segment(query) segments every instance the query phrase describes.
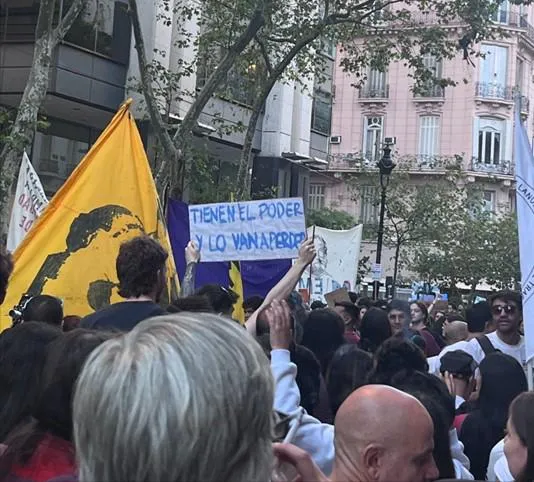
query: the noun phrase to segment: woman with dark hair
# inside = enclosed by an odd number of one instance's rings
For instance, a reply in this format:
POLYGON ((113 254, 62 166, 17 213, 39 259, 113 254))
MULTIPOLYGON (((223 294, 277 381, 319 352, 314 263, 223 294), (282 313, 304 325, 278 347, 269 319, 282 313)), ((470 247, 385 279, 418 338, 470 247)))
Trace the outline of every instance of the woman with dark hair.
POLYGON ((370 308, 365 314, 360 325, 360 340, 359 347, 363 350, 368 352, 374 354, 381 344, 391 337, 392 335, 391 327, 386 312, 379 308, 370 308))
POLYGON ((0 334, 0 443, 3 442, 8 433, 18 424, 29 417, 36 406, 40 378, 45 359, 47 346, 52 342, 63 335, 60 329, 44 323, 34 322, 25 322, 8 329, 0 334))
POLYGON ((35 482, 45 481, 57 477, 75 475, 76 465, 74 449, 72 442, 72 399, 76 381, 86 359, 93 350, 114 335, 100 331, 78 329, 67 333, 50 344, 47 351, 46 361, 42 373, 42 380, 32 413, 33 419, 20 424, 12 430, 5 440, 6 449, 0 457, 0 480, 35 482))
POLYGON ((348 344, 342 346, 337 350, 332 359, 327 377, 327 388, 332 412, 334 416, 343 402, 352 392, 366 384, 367 377, 371 370, 373 365, 373 360, 371 355, 352 344, 348 344))
POLYGON ((195 294, 198 296, 204 296, 209 300, 214 312, 223 315, 230 317, 232 314, 233 306, 239 298, 235 292, 220 285, 216 284, 209 284, 201 287, 195 294))
POLYGON ((369 382, 375 384, 380 384, 391 385, 391 380, 398 375, 408 376, 417 371, 424 372, 428 372, 428 364, 423 353, 420 348, 413 343, 397 337, 392 337, 384 342, 375 354, 374 365, 369 377, 369 382))
POLYGON ((439 378, 428 373, 415 372, 407 376, 401 373, 393 377, 391 385, 417 398, 425 407, 433 420, 434 428, 434 459, 439 470, 439 479, 458 477, 458 479, 472 479, 472 476, 463 465, 467 460, 459 443, 453 425, 455 414, 455 407, 454 400, 445 383, 439 378))
POLYGON ((437 356, 441 352, 440 347, 431 333, 428 328, 429 318, 428 310, 425 304, 422 302, 417 301, 410 304, 411 329, 417 332, 425 341, 425 355, 428 357, 437 356))
POLYGON ((332 357, 338 348, 345 343, 344 334, 344 323, 342 318, 335 312, 329 309, 318 309, 309 313, 303 327, 303 336, 300 344, 312 351, 321 365, 322 376, 326 376, 332 357))
POLYGON ((516 482, 530 482, 534 481, 534 392, 527 392, 519 395, 511 404, 510 409, 507 427, 507 433, 504 444, 504 451, 510 472, 514 477, 516 482))
POLYGON ((461 426, 459 436, 465 447, 465 452, 471 462, 471 471, 477 480, 483 480, 486 476, 490 453, 495 444, 504 437, 506 424, 510 405, 514 399, 528 388, 525 374, 521 365, 511 356, 496 352, 486 356, 480 365, 481 386, 476 409, 467 416, 461 426))

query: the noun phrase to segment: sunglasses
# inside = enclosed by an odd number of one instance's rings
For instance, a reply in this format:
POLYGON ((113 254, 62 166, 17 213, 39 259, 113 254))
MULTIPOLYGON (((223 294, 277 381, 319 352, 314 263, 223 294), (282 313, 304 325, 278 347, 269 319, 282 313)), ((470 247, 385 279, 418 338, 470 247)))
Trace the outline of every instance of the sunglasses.
POLYGON ((509 314, 515 314, 517 310, 518 309, 514 306, 510 305, 498 305, 492 307, 492 313, 495 315, 499 315, 504 312, 504 313, 509 314))

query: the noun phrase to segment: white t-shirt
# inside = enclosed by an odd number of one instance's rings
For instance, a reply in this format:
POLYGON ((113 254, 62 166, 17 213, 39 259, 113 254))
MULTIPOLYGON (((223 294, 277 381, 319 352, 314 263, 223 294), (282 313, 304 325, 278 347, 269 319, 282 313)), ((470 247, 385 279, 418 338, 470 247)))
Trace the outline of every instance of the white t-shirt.
MULTIPOLYGON (((514 358, 524 367, 526 366, 526 355, 524 339, 521 337, 520 342, 516 345, 510 345, 503 342, 498 336, 496 331, 486 335, 487 337, 495 349, 514 358)), ((469 342, 467 347, 463 348, 466 352, 470 353, 478 364, 485 358, 485 354, 480 344, 477 339, 474 339, 469 342)))
POLYGON ((436 375, 440 375, 440 360, 443 355, 449 352, 459 350, 466 351, 467 353, 471 353, 469 350, 469 342, 465 341, 459 341, 443 348, 439 355, 432 357, 428 357, 427 361, 429 365, 429 373, 436 375))
POLYGON ((490 455, 487 472, 487 480, 491 482, 498 480, 501 482, 513 482, 514 479, 509 470, 506 458, 504 455, 504 440, 500 440, 493 448, 490 455))

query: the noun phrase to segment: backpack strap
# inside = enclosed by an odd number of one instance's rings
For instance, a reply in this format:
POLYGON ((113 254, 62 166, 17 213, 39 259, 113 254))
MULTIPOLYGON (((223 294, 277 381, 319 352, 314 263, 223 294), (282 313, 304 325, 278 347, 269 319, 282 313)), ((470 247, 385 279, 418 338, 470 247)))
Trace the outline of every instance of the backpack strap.
POLYGON ((464 414, 456 415, 455 419, 454 420, 453 427, 457 429, 456 430, 459 436, 463 424, 468 414, 466 413, 464 414))
POLYGON ((477 340, 483 351, 485 355, 486 356, 497 351, 489 339, 486 335, 477 338, 477 340))

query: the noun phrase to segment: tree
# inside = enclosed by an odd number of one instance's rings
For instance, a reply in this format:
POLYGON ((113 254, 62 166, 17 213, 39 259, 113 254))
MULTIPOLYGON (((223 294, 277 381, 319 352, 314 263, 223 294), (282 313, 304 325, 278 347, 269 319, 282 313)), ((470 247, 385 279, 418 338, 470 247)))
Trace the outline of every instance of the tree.
MULTIPOLYGON (((411 163, 405 158, 391 175, 386 194, 386 205, 384 229, 384 245, 394 248, 393 291, 397 284, 398 272, 402 259, 406 265, 411 253, 417 246, 424 245, 439 237, 446 220, 451 218, 450 210, 460 195, 458 184, 462 178, 460 168, 461 158, 441 159, 440 164, 445 171, 443 175, 437 178, 433 177, 432 182, 428 182, 424 176, 419 175, 418 183, 409 174, 408 170, 411 163)), ((352 192, 353 199, 379 206, 380 202, 380 195, 379 176, 377 170, 368 170, 357 176, 352 175, 348 179, 352 192), (362 196, 370 196, 370 198, 362 200, 362 196)))
POLYGON ((341 230, 350 229, 357 225, 357 223, 353 216, 343 211, 341 211, 331 208, 324 208, 320 210, 310 210, 307 214, 306 219, 308 226, 314 226, 312 225, 334 230, 341 230))
MULTIPOLYGON (((194 127, 207 102, 232 72, 240 78, 251 78, 252 100, 251 115, 247 126, 237 126, 246 129, 244 144, 239 162, 236 190, 236 198, 244 198, 250 187, 250 164, 253 138, 264 104, 276 82, 295 81, 297 88, 313 90, 313 85, 320 84, 324 74, 324 59, 319 53, 322 41, 340 44, 341 68, 354 76, 356 87, 365 82, 368 66, 383 71, 390 62, 399 61, 410 67, 415 91, 427 89, 433 85, 455 85, 460 79, 438 79, 425 61, 427 55, 443 58, 453 58, 461 48, 466 58, 474 53, 474 42, 505 35, 505 31, 490 19, 498 10, 500 2, 493 0, 384 0, 349 0, 310 2, 306 0, 287 2, 280 0, 235 0, 232 4, 207 0, 196 6, 184 0, 172 9, 166 0, 167 9, 178 13, 178 17, 188 21, 199 20, 199 35, 186 34, 180 45, 184 48, 191 46, 196 50, 196 60, 172 67, 180 77, 191 75, 201 67, 201 63, 207 56, 210 75, 198 92, 174 92, 174 96, 191 97, 192 103, 172 139, 156 107, 159 96, 149 86, 155 79, 143 47, 135 0, 129 0, 141 74, 142 88, 154 129, 165 154, 156 176, 160 187, 166 178, 176 186, 182 185, 185 172, 184 160, 190 157, 191 140, 194 127)), ((170 14, 164 21, 173 23, 174 17, 170 14)))
MULTIPOLYGON (((324 77, 324 57, 320 55, 322 42, 337 42, 340 47, 340 64, 344 71, 355 76, 354 86, 361 86, 366 80, 368 67, 384 72, 392 61, 402 62, 411 68, 415 92, 422 92, 435 86, 454 86, 459 79, 441 78, 425 62, 426 55, 432 55, 438 59, 453 58, 461 47, 466 58, 476 53, 473 49, 474 42, 507 34, 490 19, 498 10, 500 2, 493 0, 416 0, 408 2, 404 0, 343 0, 336 2, 325 1, 315 5, 306 0, 297 0, 274 8, 272 17, 254 38, 262 63, 262 71, 260 88, 253 105, 239 162, 238 177, 238 198, 250 189, 250 181, 252 145, 258 120, 270 93, 277 81, 296 81, 304 90, 311 85, 320 85, 324 77), (461 33, 461 39, 451 36, 450 24, 456 26, 461 33)), ((258 55, 254 49, 249 49, 244 55, 258 55)))
POLYGON ((19 170, 24 148, 31 145, 39 118, 39 110, 46 96, 49 82, 50 69, 54 50, 70 29, 82 10, 90 0, 73 0, 70 7, 62 18, 55 24, 56 18, 56 0, 41 0, 36 28, 33 58, 30 72, 15 119, 11 125, 9 135, 5 136, 2 150, 0 154, 0 214, 3 235, 7 230, 7 225, 10 215, 9 211, 11 204, 12 192, 19 170))
POLYGON ((446 286, 455 294, 458 281, 470 286, 469 298, 472 303, 477 285, 482 282, 501 288, 517 285, 520 281, 517 221, 515 214, 511 213, 496 214, 485 211, 483 204, 475 201, 468 202, 457 202, 454 206, 454 221, 448 223, 441 236, 414 251, 412 268, 426 280, 446 286))
POLYGON ((224 51, 199 92, 180 92, 180 96, 190 96, 193 100, 186 114, 172 136, 168 133, 168 124, 164 122, 153 85, 156 80, 154 74, 155 70, 161 72, 157 62, 149 63, 144 44, 137 4, 137 0, 129 0, 129 9, 132 22, 141 80, 141 87, 153 128, 162 148, 164 156, 155 177, 158 189, 161 193, 165 183, 169 183, 172 192, 182 195, 185 170, 185 161, 191 154, 193 133, 199 117, 208 102, 225 79, 235 63, 237 58, 247 47, 264 24, 266 16, 272 7, 272 0, 235 0, 232 5, 216 0, 207 0, 199 3, 186 1, 177 2, 172 6, 170 0, 163 0, 164 9, 170 14, 159 18, 169 25, 175 16, 183 23, 195 19, 201 32, 198 36, 179 25, 182 37, 179 42, 181 48, 195 48, 197 56, 193 63, 185 62, 176 67, 174 75, 167 75, 166 90, 167 104, 171 103, 173 96, 177 94, 172 84, 182 77, 191 75, 202 56, 216 56, 216 50, 222 49, 224 51))

